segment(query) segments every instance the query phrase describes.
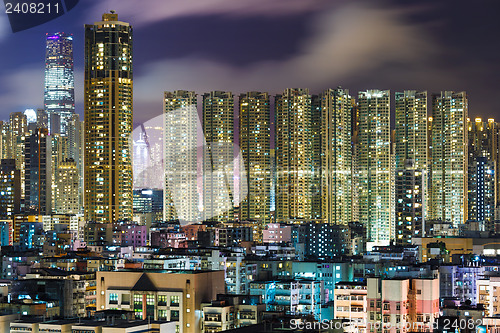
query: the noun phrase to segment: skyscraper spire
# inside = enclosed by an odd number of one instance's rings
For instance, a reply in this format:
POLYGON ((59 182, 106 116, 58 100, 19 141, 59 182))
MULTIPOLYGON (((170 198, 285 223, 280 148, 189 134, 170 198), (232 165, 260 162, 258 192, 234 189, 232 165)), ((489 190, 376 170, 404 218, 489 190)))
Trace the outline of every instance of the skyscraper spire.
POLYGON ((66 136, 68 123, 75 109, 74 86, 73 55, 73 35, 62 32, 58 32, 54 34, 47 34, 46 39, 45 74, 44 107, 48 115, 48 124, 50 133, 60 133, 66 136), (55 118, 61 121, 54 121, 55 118))

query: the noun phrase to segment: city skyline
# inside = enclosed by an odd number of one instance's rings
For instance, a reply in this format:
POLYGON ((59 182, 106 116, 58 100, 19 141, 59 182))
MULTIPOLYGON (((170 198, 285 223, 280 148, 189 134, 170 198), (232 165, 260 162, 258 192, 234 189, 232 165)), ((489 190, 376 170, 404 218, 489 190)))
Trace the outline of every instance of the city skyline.
MULTIPOLYGON (((442 7, 427 0, 417 6, 396 5, 396 0, 309 0, 208 0, 194 4, 179 0, 155 1, 157 11, 131 0, 109 0, 96 6, 86 0, 59 21, 84 19, 77 32, 61 29, 45 32, 45 80, 30 79, 44 89, 43 106, 12 110, 0 125, 0 332, 164 332, 189 333, 294 331, 302 325, 316 333, 329 326, 335 331, 400 333, 410 330, 447 332, 450 325, 457 333, 494 332, 488 326, 500 327, 500 117, 477 111, 483 118, 473 117, 469 86, 461 87, 459 62, 447 53, 447 64, 423 70, 442 48, 421 35, 440 19, 428 12, 442 7), (84 84, 82 105, 72 89, 84 84), (83 79, 79 77, 79 56, 84 56, 83 79), (170 49, 170 41, 180 41, 182 47, 170 49), (195 18, 200 22, 187 28, 186 24, 195 18), (207 29, 199 28, 209 15, 207 29), (174 21, 180 29, 166 29, 174 21)), ((33 97, 27 83, 25 94, 33 97)))

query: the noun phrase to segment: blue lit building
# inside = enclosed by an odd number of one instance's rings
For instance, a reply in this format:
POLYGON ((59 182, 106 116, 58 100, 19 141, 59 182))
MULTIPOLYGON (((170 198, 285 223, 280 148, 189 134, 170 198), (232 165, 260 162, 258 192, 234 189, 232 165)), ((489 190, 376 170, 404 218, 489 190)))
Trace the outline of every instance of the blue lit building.
POLYGON ((0 221, 0 246, 7 246, 11 245, 10 242, 10 229, 9 222, 7 221, 0 221))
POLYGON ((2 159, 0 165, 0 218, 11 218, 20 211, 21 189, 21 175, 20 170, 16 168, 15 159, 2 159))
POLYGON ((159 189, 139 189, 137 190, 133 190, 133 211, 135 215, 136 213, 143 214, 152 213, 154 221, 162 220, 163 212, 163 190, 159 189))
POLYGON ((321 312, 321 306, 325 304, 324 289, 324 285, 322 281, 317 281, 306 279, 293 279, 295 280, 259 281, 250 282, 250 295, 256 295, 261 296, 263 303, 266 304, 266 310, 271 311, 284 312, 289 315, 312 315, 318 320, 321 312))
POLYGON ((474 221, 485 223, 485 226, 494 220, 496 199, 495 196, 495 169, 494 162, 489 160, 487 157, 476 157, 469 165, 468 192, 469 214, 468 219, 474 221))
POLYGON ((44 238, 43 223, 39 222, 24 222, 20 225, 19 248, 21 251, 25 251, 36 248, 41 249, 43 242, 44 238))
POLYGON ((351 253, 351 237, 349 225, 340 225, 325 223, 308 222, 298 225, 293 225, 292 234, 292 242, 297 251, 300 251, 298 249, 303 247, 305 257, 310 259, 323 258, 330 258, 339 256, 348 255, 351 253))
POLYGON ((44 107, 48 115, 48 125, 50 133, 54 133, 67 134, 67 128, 69 120, 74 113, 75 106, 74 97, 74 79, 73 56, 73 35, 61 32, 53 34, 47 34, 46 39, 45 74, 44 107))

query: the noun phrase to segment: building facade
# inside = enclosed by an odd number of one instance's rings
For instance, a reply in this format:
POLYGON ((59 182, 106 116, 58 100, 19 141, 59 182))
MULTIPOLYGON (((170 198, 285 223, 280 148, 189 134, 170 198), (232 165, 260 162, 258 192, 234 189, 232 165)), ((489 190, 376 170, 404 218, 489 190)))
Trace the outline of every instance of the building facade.
POLYGON ((221 222, 228 222, 234 220, 233 211, 233 206, 235 203, 234 178, 234 152, 233 148, 234 140, 234 100, 232 92, 214 91, 203 95, 203 119, 202 123, 204 136, 206 142, 203 151, 203 216, 205 221, 210 220, 221 222))
POLYGON ((126 22, 118 21, 118 14, 103 14, 102 21, 96 22, 92 25, 85 25, 85 171, 85 220, 90 221, 111 223, 120 220, 130 220, 132 216, 132 166, 131 137, 133 122, 132 100, 133 96, 132 47, 132 27, 126 22))
POLYGON ((275 213, 277 222, 287 222, 293 219, 302 220, 312 218, 312 156, 313 148, 311 122, 312 118, 311 97, 308 89, 286 89, 281 95, 277 95, 275 99, 275 133, 276 183, 276 194, 275 213))
POLYGON ((461 224, 465 223, 468 204, 467 199, 467 129, 468 99, 465 92, 458 92, 447 91, 432 95, 432 113, 431 146, 431 177, 429 205, 429 219, 448 221, 456 227, 461 224))
POLYGON ((369 90, 365 92, 360 92, 358 96, 359 117, 358 144, 357 152, 358 156, 359 188, 359 221, 366 226, 367 238, 367 244, 380 245, 388 245, 392 237, 392 218, 391 173, 390 122, 390 91, 369 90))
POLYGON ((50 134, 55 133, 66 135, 68 132, 69 121, 74 113, 75 108, 74 85, 73 50, 73 36, 62 32, 58 32, 53 34, 46 34, 45 73, 44 106, 47 113, 47 123, 50 134))
POLYGON ((271 130, 270 129, 270 101, 268 93, 258 92, 248 92, 239 96, 239 145, 242 155, 244 164, 240 170, 239 178, 240 182, 239 191, 240 189, 240 221, 256 220, 263 224, 270 223, 271 166, 270 145, 271 130))
POLYGON ((329 89, 319 95, 320 120, 321 146, 320 152, 321 164, 320 172, 321 174, 321 207, 322 219, 325 223, 346 225, 353 220, 353 210, 352 193, 353 189, 352 172, 352 120, 352 112, 354 100, 346 89, 339 88, 337 89, 329 89))
POLYGON ((164 221, 178 220, 194 222, 200 219, 199 202, 199 196, 197 186, 197 137, 200 120, 197 111, 197 96, 195 92, 178 90, 178 91, 164 93, 164 130, 165 136, 164 159, 165 163, 164 200, 164 221))

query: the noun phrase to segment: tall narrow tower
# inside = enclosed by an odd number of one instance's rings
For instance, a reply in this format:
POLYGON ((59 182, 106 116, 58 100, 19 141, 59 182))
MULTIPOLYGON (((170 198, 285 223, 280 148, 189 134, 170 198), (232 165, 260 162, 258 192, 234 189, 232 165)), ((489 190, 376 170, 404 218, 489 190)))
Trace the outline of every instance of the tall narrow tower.
POLYGON ((184 222, 194 222, 199 220, 199 196, 197 188, 197 137, 199 121, 197 110, 197 94, 193 91, 176 90, 178 91, 164 93, 164 156, 165 166, 164 197, 164 221, 178 220, 184 222))
POLYGON ((396 149, 396 169, 404 169, 406 165, 406 160, 410 159, 413 161, 412 168, 421 170, 427 172, 427 168, 428 158, 427 154, 428 150, 427 135, 427 92, 406 91, 395 93, 395 99, 396 121, 395 127, 396 149))
POLYGON ((319 96, 321 112, 321 190, 322 218, 324 222, 332 224, 341 224, 345 225, 353 221, 352 206, 352 142, 353 100, 346 89, 338 88, 336 89, 328 89, 319 96))
POLYGON ((50 133, 59 133, 65 135, 67 132, 68 123, 75 110, 74 91, 73 47, 73 36, 69 34, 59 32, 54 34, 47 34, 46 41, 45 72, 44 107, 48 115, 48 127, 50 133))
POLYGON ((129 23, 118 21, 118 15, 113 12, 109 14, 103 14, 102 21, 96 22, 92 25, 85 25, 85 153, 84 162, 85 184, 85 219, 89 221, 109 223, 120 220, 127 220, 132 218, 132 185, 133 187, 131 152, 131 137, 133 122, 133 111, 132 107, 133 91, 132 48, 132 28, 129 23))
POLYGON ((311 126, 312 116, 312 97, 307 89, 286 89, 283 94, 275 96, 276 144, 276 222, 288 222, 292 220, 310 220, 312 216, 312 181, 313 163, 312 159, 313 145, 313 135, 311 126))
POLYGON ((432 115, 433 119, 432 126, 431 184, 430 203, 430 218, 450 222, 456 227, 461 224, 465 223, 468 204, 467 199, 467 160, 468 131, 467 127, 468 99, 465 92, 458 92, 446 91, 432 96, 432 115))
POLYGON ((247 195, 240 203, 240 218, 242 221, 249 220, 256 220, 263 224, 270 223, 271 166, 270 145, 270 105, 269 94, 264 92, 249 92, 240 95, 239 100, 239 140, 244 162, 244 172, 246 172, 246 176, 242 177, 243 169, 240 173, 240 191, 246 189, 247 195))
POLYGON ((213 91, 203 95, 203 129, 206 141, 206 145, 203 150, 203 189, 204 219, 222 222, 228 222, 234 220, 234 213, 233 209, 234 201, 234 181, 233 177, 234 167, 234 153, 233 149, 234 137, 234 98, 232 92, 213 91))
POLYGON ((359 210, 360 222, 366 225, 367 235, 367 241, 374 245, 389 245, 392 235, 392 222, 391 209, 392 205, 391 184, 390 114, 390 91, 369 90, 365 92, 360 92, 358 96, 359 108, 358 160, 359 166, 359 210))

